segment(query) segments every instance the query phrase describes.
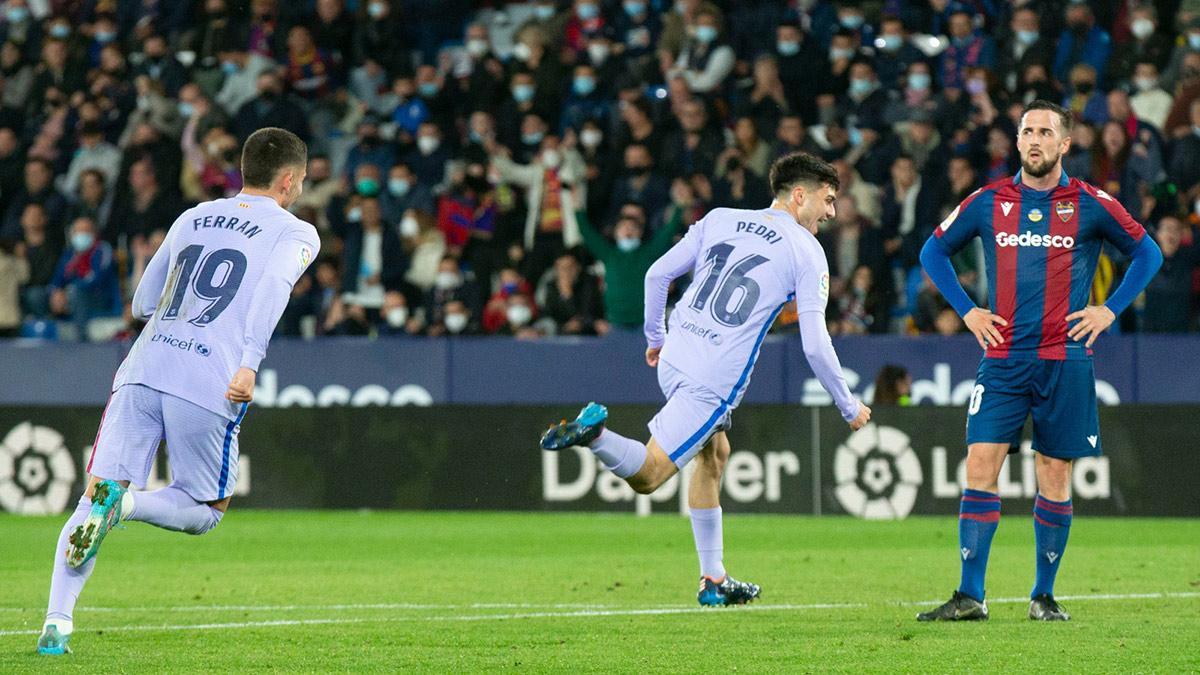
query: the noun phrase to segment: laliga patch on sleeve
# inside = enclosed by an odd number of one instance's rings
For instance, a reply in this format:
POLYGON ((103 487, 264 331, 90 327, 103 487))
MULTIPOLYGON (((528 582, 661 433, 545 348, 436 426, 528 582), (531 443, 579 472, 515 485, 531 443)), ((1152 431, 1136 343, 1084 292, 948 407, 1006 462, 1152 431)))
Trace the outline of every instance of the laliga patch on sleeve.
POLYGON ((298 256, 301 274, 306 269, 311 261, 312 251, 308 246, 303 246, 299 249, 298 256))
POLYGON ((821 275, 819 282, 819 294, 822 300, 827 302, 829 294, 830 282, 830 278, 828 272, 826 272, 821 275))

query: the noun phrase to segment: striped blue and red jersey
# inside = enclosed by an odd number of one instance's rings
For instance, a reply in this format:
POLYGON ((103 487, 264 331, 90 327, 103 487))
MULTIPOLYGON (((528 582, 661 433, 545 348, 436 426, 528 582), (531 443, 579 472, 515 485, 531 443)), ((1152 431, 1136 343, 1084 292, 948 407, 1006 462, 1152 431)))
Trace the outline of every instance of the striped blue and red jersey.
POLYGON ((1129 256, 1147 233, 1114 198, 1102 190, 1065 174, 1054 189, 1039 191, 1022 184, 1020 170, 1015 176, 991 183, 968 196, 935 230, 935 239, 949 255, 957 252, 976 236, 981 238, 988 278, 989 308, 1009 323, 1000 329, 1004 342, 986 349, 986 358, 1045 359, 1051 360, 1086 359, 1091 355, 1081 342, 1069 340, 1066 315, 1086 307, 1102 245, 1105 240, 1129 256))

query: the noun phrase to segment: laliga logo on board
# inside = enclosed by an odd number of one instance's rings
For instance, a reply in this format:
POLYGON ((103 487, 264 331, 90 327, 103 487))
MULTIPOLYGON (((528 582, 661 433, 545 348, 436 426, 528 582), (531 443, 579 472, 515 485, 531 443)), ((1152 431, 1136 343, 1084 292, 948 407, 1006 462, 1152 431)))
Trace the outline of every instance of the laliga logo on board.
POLYGON ((66 448, 62 434, 51 428, 24 422, 11 430, 0 444, 0 508, 6 511, 26 515, 42 515, 60 513, 66 507, 76 475, 70 452, 66 448))
POLYGON ((869 424, 853 433, 837 450, 834 461, 835 494, 839 503, 848 513, 864 519, 902 519, 911 513, 923 479, 923 471, 907 434, 893 427, 869 424))

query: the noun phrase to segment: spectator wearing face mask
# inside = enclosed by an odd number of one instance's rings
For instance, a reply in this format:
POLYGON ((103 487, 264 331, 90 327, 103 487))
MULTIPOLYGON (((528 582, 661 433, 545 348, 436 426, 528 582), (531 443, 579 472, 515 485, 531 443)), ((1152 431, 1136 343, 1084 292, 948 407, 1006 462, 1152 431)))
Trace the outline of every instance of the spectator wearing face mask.
POLYGON ((416 147, 403 157, 402 161, 411 168, 418 181, 426 185, 435 186, 441 183, 445 176, 446 164, 451 158, 450 150, 444 144, 440 128, 434 123, 427 121, 420 124, 415 142, 416 147))
MULTIPOLYGON (((518 295, 528 297, 532 295, 533 289, 529 282, 513 267, 506 267, 500 271, 496 289, 485 306, 482 319, 482 326, 485 332, 493 334, 500 330, 507 321, 506 314, 510 307, 510 299, 518 295)), ((524 322, 516 325, 519 327, 531 323, 533 317, 526 317, 524 322)))
POLYGON ((460 300, 450 300, 444 306, 437 320, 430 325, 427 331, 427 335, 434 336, 472 336, 480 334, 480 329, 468 304, 460 300))
POLYGON ((1200 260, 1200 249, 1197 245, 1194 230, 1176 217, 1162 218, 1156 230, 1155 239, 1162 251, 1163 257, 1162 267, 1146 288, 1144 309, 1142 315, 1144 332, 1152 333, 1182 333, 1191 330, 1193 326, 1192 292, 1194 275, 1200 260))
POLYGON ((408 296, 399 291, 390 291, 385 294, 384 302, 376 328, 379 336, 403 336, 420 334, 424 322, 419 318, 420 308, 410 307, 408 296))
POLYGON ((658 53, 662 69, 666 70, 666 65, 673 63, 684 48, 692 28, 696 25, 699 14, 703 12, 715 15, 721 23, 722 13, 718 6, 708 0, 675 0, 671 5, 671 10, 664 13, 662 17, 663 25, 662 35, 658 43, 658 53))
POLYGON ((409 208, 402 217, 398 228, 401 239, 410 261, 405 280, 424 292, 429 291, 434 285, 438 277, 440 263, 445 256, 447 248, 445 238, 438 229, 434 218, 430 213, 409 208))
POLYGON ((515 337, 521 339, 537 338, 543 335, 543 331, 534 324, 538 316, 537 309, 529 295, 523 294, 515 294, 508 297, 505 303, 505 310, 503 316, 503 323, 494 331, 495 335, 515 337))
POLYGON ((432 194, 429 187, 420 182, 410 167, 402 163, 397 163, 389 169, 386 186, 380 197, 385 223, 400 223, 403 214, 411 209, 431 213, 435 210, 432 194))
POLYGON ((896 89, 901 77, 913 63, 924 62, 927 57, 909 40, 909 33, 900 17, 889 14, 882 19, 880 34, 873 40, 877 55, 876 66, 878 75, 883 87, 888 90, 896 89))
POLYGON ((562 251, 581 243, 580 229, 575 211, 571 206, 576 203, 587 204, 586 166, 575 148, 559 143, 558 137, 548 136, 542 140, 540 154, 531 164, 519 165, 509 159, 496 145, 492 145, 492 165, 502 181, 525 188, 527 213, 523 242, 527 254, 525 268, 530 278, 538 278, 562 251))
POLYGON ((393 228, 387 227, 383 223, 378 200, 373 197, 364 197, 359 201, 360 217, 359 222, 349 224, 345 239, 345 265, 342 284, 343 300, 348 306, 364 308, 369 319, 374 320, 383 304, 384 295, 387 291, 400 289, 408 266, 406 255, 399 237, 393 228))
POLYGON ((1096 70, 1088 64, 1080 64, 1071 69, 1070 88, 1063 102, 1064 106, 1085 122, 1095 125, 1103 124, 1107 119, 1108 114, 1106 97, 1103 92, 1097 89, 1097 83, 1096 70))
POLYGON ((395 148, 393 144, 384 142, 380 135, 380 120, 372 114, 366 114, 359 122, 357 126, 357 134, 358 142, 350 148, 343 165, 344 175, 348 178, 352 178, 361 164, 371 164, 377 167, 389 167, 396 163, 395 148))
POLYGON ((631 202, 641 204, 648 213, 658 213, 668 204, 670 184, 667 178, 654 170, 652 156, 647 147, 639 144, 632 144, 625 147, 623 169, 616 179, 613 192, 607 197, 608 209, 605 220, 613 221, 622 206, 631 202))
POLYGON ((220 89, 214 99, 229 116, 235 115, 244 104, 254 99, 258 93, 257 83, 260 76, 274 70, 276 66, 271 60, 259 54, 246 51, 243 45, 231 41, 224 46, 218 55, 222 77, 220 89))
POLYGON ((710 97, 722 94, 727 80, 735 65, 736 55, 724 37, 720 14, 702 9, 696 15, 695 24, 690 37, 674 63, 674 67, 666 73, 667 80, 677 74, 685 80, 690 91, 695 94, 710 97))
POLYGON ((68 250, 63 254, 51 283, 50 309, 55 315, 63 317, 75 324, 79 341, 88 340, 87 326, 90 320, 98 317, 119 315, 122 309, 112 247, 106 242, 98 239, 95 224, 86 218, 79 218, 72 224, 68 250))
POLYGON ((1171 55, 1172 44, 1169 37, 1158 32, 1158 15, 1154 6, 1147 3, 1136 6, 1130 11, 1129 20, 1130 39, 1117 46, 1109 62, 1106 81, 1118 86, 1126 86, 1131 82, 1137 64, 1141 62, 1150 62, 1160 69, 1166 66, 1171 55))
POLYGON ((1130 99, 1130 105, 1137 119, 1153 126, 1160 135, 1165 134, 1165 122, 1175 99, 1161 87, 1159 68, 1152 62, 1144 61, 1136 64, 1132 78, 1133 94, 1130 99))
POLYGON ((1059 38, 1053 66, 1054 77, 1060 81, 1066 81, 1069 72, 1077 65, 1085 64, 1091 67, 1095 76, 1096 87, 1102 84, 1100 77, 1105 71, 1112 49, 1111 35, 1098 25, 1090 6, 1082 0, 1072 0, 1066 9, 1066 28, 1059 38))
POLYGON ((582 266, 578 257, 573 252, 567 251, 556 260, 553 269, 544 274, 535 296, 538 306, 542 308, 543 316, 553 324, 555 334, 578 335, 606 334, 608 327, 603 318, 598 281, 582 266))
POLYGON ((965 9, 959 9, 951 14, 949 24, 950 44, 941 56, 940 75, 942 86, 949 88, 965 88, 967 69, 975 67, 990 68, 996 64, 995 47, 991 38, 974 29, 972 13, 965 9))
POLYGON ((650 69, 654 48, 662 31, 661 15, 652 9, 648 0, 622 0, 621 11, 614 21, 615 42, 620 43, 623 56, 634 72, 643 73, 650 69))
POLYGON ((605 129, 608 125, 610 102, 599 89, 596 68, 590 64, 580 64, 575 67, 571 91, 564 103, 560 120, 561 127, 560 132, 564 132, 568 129, 580 129, 585 121, 593 121, 605 129))
POLYGON ((235 116, 232 130, 242 143, 253 132, 265 127, 279 127, 294 133, 307 143, 312 138, 306 113, 289 95, 285 95, 283 82, 273 71, 260 75, 257 82, 258 96, 242 105, 235 116))
POLYGON ((1049 64, 1054 54, 1054 43, 1052 38, 1043 34, 1041 28, 1041 18, 1036 10, 1027 5, 1013 11, 1008 27, 1008 39, 1000 42, 1006 46, 998 51, 996 72, 1009 90, 1015 90, 1021 75, 1030 64, 1049 64))
POLYGON ((467 312, 466 316, 473 319, 478 314, 479 304, 479 293, 475 281, 467 279, 460 265, 458 258, 447 254, 439 263, 437 272, 433 285, 426 294, 424 304, 426 319, 432 333, 436 334, 435 329, 440 325, 451 333, 461 332, 462 328, 457 331, 453 330, 455 322, 460 320, 455 318, 447 325, 444 320, 447 312, 451 311, 451 303, 460 303, 467 312))
POLYGON ((614 238, 610 240, 591 226, 584 211, 577 211, 576 216, 584 242, 588 249, 605 267, 605 282, 604 303, 607 313, 606 319, 614 326, 632 331, 641 329, 644 319, 644 278, 651 265, 670 248, 682 222, 682 208, 672 208, 667 223, 653 234, 648 240, 644 240, 645 222, 629 216, 621 216, 613 229, 614 238))

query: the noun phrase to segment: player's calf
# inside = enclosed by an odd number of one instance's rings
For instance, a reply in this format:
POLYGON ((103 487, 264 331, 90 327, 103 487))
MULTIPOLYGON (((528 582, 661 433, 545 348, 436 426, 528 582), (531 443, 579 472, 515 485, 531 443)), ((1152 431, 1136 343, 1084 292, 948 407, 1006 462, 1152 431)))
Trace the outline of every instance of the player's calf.
POLYGON ((678 472, 678 468, 652 438, 647 447, 645 458, 640 469, 634 474, 626 478, 627 483, 639 494, 650 494, 654 492, 678 472))
POLYGON ((127 492, 125 496, 125 520, 145 522, 164 529, 196 535, 204 534, 215 528, 220 522, 229 503, 228 499, 210 504, 197 501, 175 483, 159 490, 143 492, 127 492))

